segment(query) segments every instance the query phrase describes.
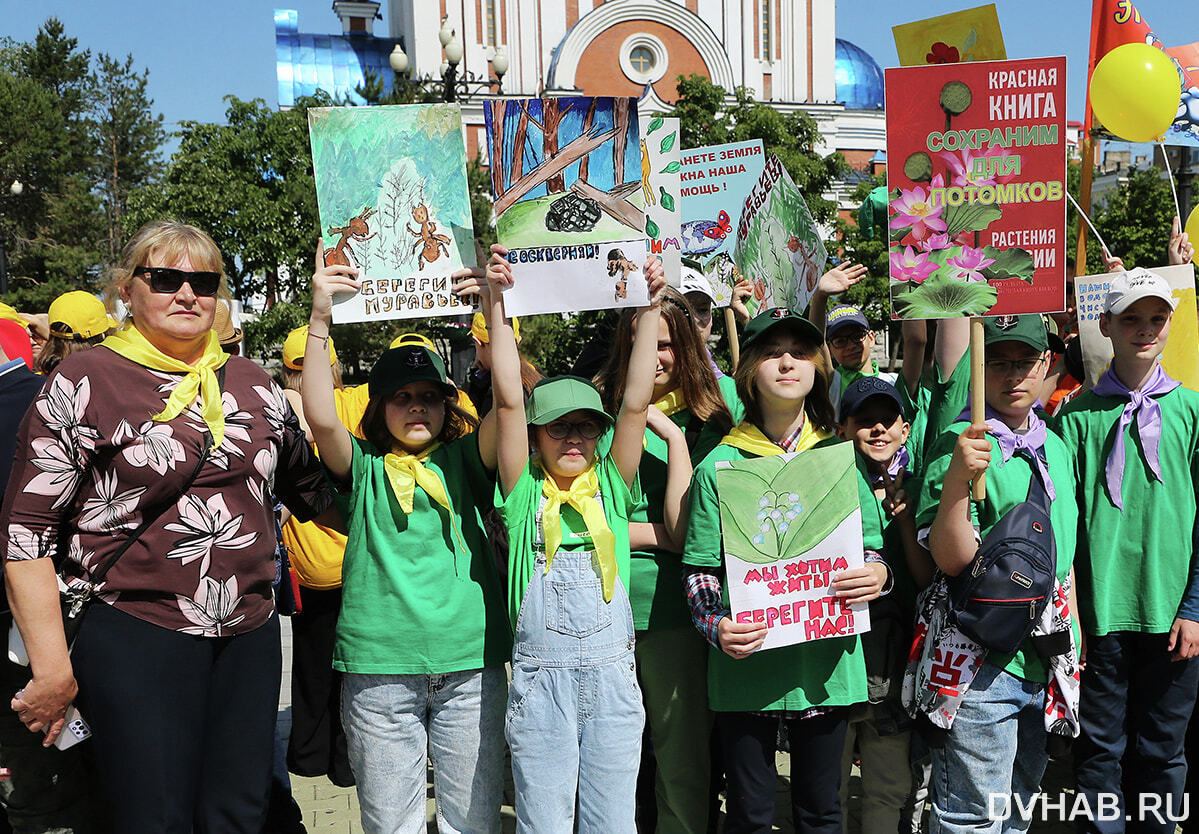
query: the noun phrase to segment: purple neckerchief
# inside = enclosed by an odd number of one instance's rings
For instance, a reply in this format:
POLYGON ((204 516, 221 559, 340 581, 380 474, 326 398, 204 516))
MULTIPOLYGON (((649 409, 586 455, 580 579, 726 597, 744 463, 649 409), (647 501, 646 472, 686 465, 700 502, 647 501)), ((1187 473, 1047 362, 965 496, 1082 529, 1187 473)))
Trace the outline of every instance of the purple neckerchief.
MULTIPOLYGON (((906 472, 907 467, 911 460, 910 454, 905 445, 900 447, 886 467, 887 475, 892 482, 897 478, 900 472, 906 472)), ((872 472, 869 476, 871 488, 874 489, 884 485, 884 480, 882 474, 876 474, 872 472)))
MULTIPOLYGON (((989 426, 989 432, 996 437, 1005 464, 1017 452, 1024 451, 1034 464, 1041 475, 1046 493, 1051 501, 1056 498, 1054 487, 1048 471, 1043 453, 1047 435, 1046 423, 1030 408, 1028 419, 1028 431, 1019 434, 1010 428, 991 407, 987 406, 985 413, 985 419, 989 426)), ((959 421, 971 422, 970 410, 968 406, 958 417, 959 421)))
POLYGON ((1137 427, 1147 464, 1160 483, 1161 479, 1159 448, 1162 426, 1161 408, 1154 397, 1166 394, 1179 386, 1180 382, 1168 376, 1159 363, 1138 390, 1131 390, 1118 378, 1110 367, 1102 374, 1092 391, 1096 396, 1124 398, 1129 399, 1120 417, 1114 442, 1105 467, 1109 495, 1114 505, 1122 510, 1121 488, 1125 462, 1125 432, 1136 416, 1137 427))

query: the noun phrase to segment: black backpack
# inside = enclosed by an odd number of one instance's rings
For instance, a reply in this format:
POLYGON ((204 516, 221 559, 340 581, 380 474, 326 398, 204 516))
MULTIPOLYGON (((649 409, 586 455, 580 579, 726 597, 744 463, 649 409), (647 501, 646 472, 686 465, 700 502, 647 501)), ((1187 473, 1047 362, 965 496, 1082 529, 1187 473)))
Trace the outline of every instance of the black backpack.
POLYGON ((1038 465, 1033 464, 1028 499, 1009 510, 992 528, 983 540, 971 564, 955 577, 948 577, 949 614, 961 632, 990 651, 1013 654, 1034 630, 1056 587, 1056 548, 1049 513, 1050 504, 1038 465))

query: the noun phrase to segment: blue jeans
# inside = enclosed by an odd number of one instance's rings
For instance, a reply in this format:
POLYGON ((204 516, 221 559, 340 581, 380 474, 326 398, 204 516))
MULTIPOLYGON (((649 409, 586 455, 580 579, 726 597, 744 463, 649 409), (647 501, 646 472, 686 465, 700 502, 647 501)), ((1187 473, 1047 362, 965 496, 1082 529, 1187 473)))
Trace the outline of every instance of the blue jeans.
POLYGON ((342 716, 347 738, 350 764, 356 780, 364 830, 369 833, 422 832, 426 831, 426 753, 432 759, 438 830, 444 834, 460 832, 498 832, 502 793, 503 753, 502 727, 506 679, 502 667, 426 675, 344 674, 342 686, 342 716))
MULTIPOLYGON (((1174 832, 1176 820, 1181 818, 1187 766, 1184 743, 1199 684, 1199 659, 1172 661, 1166 648, 1169 635, 1116 632, 1100 637, 1088 635, 1086 667, 1083 671, 1080 709, 1081 735, 1073 750, 1078 793, 1086 797, 1089 809, 1097 809, 1102 795, 1118 797, 1118 812, 1081 823, 1080 832, 1174 832)), ((1196 815, 1196 797, 1192 797, 1188 811, 1196 815)))
POLYGON ((930 787, 930 834, 1026 831, 1031 821, 1020 814, 1020 805, 1027 809, 1037 792, 1048 760, 1043 712, 1045 686, 1016 677, 984 662, 962 702, 943 748, 932 750, 932 771, 930 787))
POLYGON ((635 670, 633 621, 626 591, 618 578, 611 602, 603 601, 602 587, 590 553, 558 551, 547 574, 544 557, 539 555, 517 619, 506 729, 512 760, 518 832, 633 834, 635 791, 645 715, 635 670))

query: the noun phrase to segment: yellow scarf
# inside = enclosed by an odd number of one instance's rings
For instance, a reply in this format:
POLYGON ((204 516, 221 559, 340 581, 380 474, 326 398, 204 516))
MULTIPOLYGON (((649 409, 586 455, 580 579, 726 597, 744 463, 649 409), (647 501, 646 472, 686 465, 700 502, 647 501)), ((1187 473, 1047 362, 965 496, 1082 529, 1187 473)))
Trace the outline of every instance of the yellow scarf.
POLYGON ((160 422, 169 421, 191 406, 199 394, 203 402, 201 414, 212 436, 214 447, 220 447, 224 438, 224 417, 220 388, 215 371, 224 365, 229 356, 220 348, 219 340, 214 331, 208 333, 203 355, 195 365, 190 365, 163 353, 146 339, 134 325, 107 337, 101 344, 127 359, 154 371, 185 374, 184 378, 173 389, 162 412, 152 416, 152 420, 160 422))
POLYGON ((416 455, 404 451, 387 453, 384 458, 385 469, 393 492, 401 508, 408 514, 412 514, 415 488, 418 484, 432 500, 447 510, 452 512, 451 504, 443 483, 437 473, 426 467, 424 463, 440 444, 435 443, 416 455))
MULTIPOLYGON (((784 450, 778 444, 768 439, 758 427, 747 421, 739 424, 723 437, 721 443, 761 457, 783 454, 784 450)), ((812 428, 811 420, 806 419, 797 445, 794 451, 799 452, 812 448, 820 442, 832 436, 830 432, 817 430, 812 428)))
POLYGON ((615 555, 615 537, 606 520, 601 503, 595 499, 599 490, 599 480, 594 463, 588 470, 576 477, 568 490, 561 490, 548 472, 544 474, 542 492, 546 499, 542 512, 542 528, 545 546, 547 571, 562 540, 560 510, 564 502, 574 508, 583 518, 593 543, 600 567, 605 601, 611 601, 617 570, 615 555))
POLYGON ((683 395, 681 388, 675 388, 656 401, 653 405, 663 412, 665 416, 669 417, 682 410, 688 408, 683 395))

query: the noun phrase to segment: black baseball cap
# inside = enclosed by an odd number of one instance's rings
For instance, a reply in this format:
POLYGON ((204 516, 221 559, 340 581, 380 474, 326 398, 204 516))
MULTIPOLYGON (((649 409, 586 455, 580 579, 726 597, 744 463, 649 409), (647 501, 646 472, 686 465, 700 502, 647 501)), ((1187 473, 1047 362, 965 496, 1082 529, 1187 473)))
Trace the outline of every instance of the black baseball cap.
POLYGON ((826 338, 831 338, 836 332, 849 326, 856 325, 868 331, 870 330, 869 322, 859 308, 849 305, 841 305, 832 309, 827 315, 825 332, 826 338))
POLYGON ((407 344, 384 351, 372 368, 368 380, 368 393, 370 398, 387 397, 408 383, 420 381, 437 383, 448 397, 457 398, 457 388, 447 380, 445 364, 437 353, 419 344, 407 344))
POLYGON ((900 414, 904 416, 904 405, 900 394, 897 388, 889 382, 874 376, 864 376, 855 380, 847 386, 841 397, 839 405, 839 419, 843 421, 857 412, 868 399, 878 396, 887 398, 895 404, 900 414))
POLYGON ((778 307, 766 310, 754 317, 746 326, 742 334, 742 349, 746 349, 770 330, 777 327, 787 327, 818 347, 823 343, 824 337, 819 328, 805 318, 794 313, 786 308, 778 307))

